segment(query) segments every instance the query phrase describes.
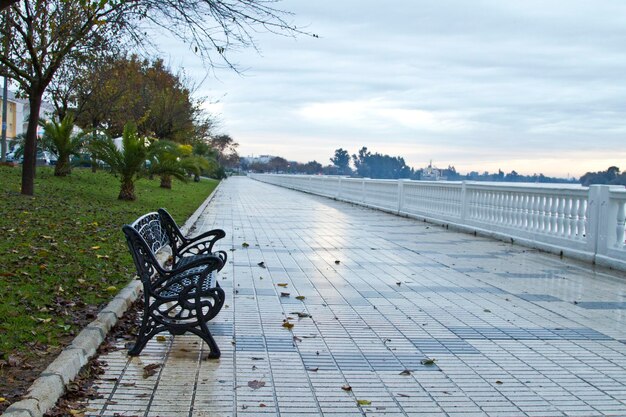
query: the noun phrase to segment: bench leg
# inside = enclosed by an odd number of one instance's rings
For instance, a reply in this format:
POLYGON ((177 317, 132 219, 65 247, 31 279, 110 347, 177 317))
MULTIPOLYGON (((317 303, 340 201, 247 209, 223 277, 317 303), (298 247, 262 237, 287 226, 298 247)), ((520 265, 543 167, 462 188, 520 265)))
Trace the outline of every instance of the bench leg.
POLYGON ((203 295, 204 297, 209 296, 213 299, 213 304, 210 306, 202 302, 199 296, 196 299, 196 316, 199 320, 198 325, 199 329, 191 329, 189 330, 203 339, 211 350, 207 357, 209 359, 216 359, 220 357, 221 353, 219 348, 208 328, 207 323, 210 319, 214 318, 220 311, 225 301, 225 294, 222 288, 220 288, 218 283, 216 283, 216 287, 210 289, 208 294, 206 291, 203 295), (203 308, 206 308, 209 307, 209 311, 203 311, 203 308))
POLYGON ((162 326, 157 326, 153 319, 150 316, 149 312, 144 311, 144 315, 142 319, 142 323, 137 338, 135 345, 128 351, 128 355, 133 356, 138 356, 143 349, 146 345, 148 341, 158 333, 167 330, 162 326))
POLYGON ((210 352, 207 357, 209 359, 217 359, 221 356, 221 352, 207 326, 205 322, 200 322, 200 329, 190 329, 190 331, 198 336, 204 340, 208 346, 210 350, 210 352))

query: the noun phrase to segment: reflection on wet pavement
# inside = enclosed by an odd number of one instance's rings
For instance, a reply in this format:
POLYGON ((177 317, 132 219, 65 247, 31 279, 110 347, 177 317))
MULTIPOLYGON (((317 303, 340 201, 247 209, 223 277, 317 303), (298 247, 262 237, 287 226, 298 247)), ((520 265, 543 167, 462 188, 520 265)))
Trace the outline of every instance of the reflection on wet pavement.
POLYGON ((97 387, 103 398, 90 402, 87 415, 206 416, 577 416, 626 415, 626 276, 514 245, 450 231, 438 226, 240 178, 225 180, 197 224, 197 231, 218 227, 226 230, 228 242, 221 241, 220 249, 229 249, 230 264, 221 271, 220 283, 228 295, 227 306, 209 325, 223 353, 220 361, 203 361, 204 348, 196 336, 167 336, 165 342, 153 339, 139 358, 128 359, 122 349, 103 358, 110 366, 97 387), (149 363, 163 364, 156 375, 143 379, 142 368, 149 363))

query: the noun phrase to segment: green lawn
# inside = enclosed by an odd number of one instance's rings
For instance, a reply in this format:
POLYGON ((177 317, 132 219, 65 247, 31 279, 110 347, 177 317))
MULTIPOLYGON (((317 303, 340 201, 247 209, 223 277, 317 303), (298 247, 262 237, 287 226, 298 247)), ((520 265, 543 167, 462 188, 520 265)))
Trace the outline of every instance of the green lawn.
POLYGON ((94 319, 99 309, 133 278, 135 271, 121 229, 122 224, 131 222, 142 214, 165 206, 181 226, 197 208, 216 187, 217 181, 204 180, 199 183, 174 182, 172 190, 160 189, 158 180, 141 180, 136 183, 137 202, 118 202, 119 179, 104 172, 93 173, 87 169, 75 169, 69 178, 54 178, 52 169, 38 167, 34 198, 19 195, 21 169, 0 166, 0 260, 0 359, 6 359, 12 352, 27 356, 35 348, 53 348, 73 335, 86 323, 94 319))

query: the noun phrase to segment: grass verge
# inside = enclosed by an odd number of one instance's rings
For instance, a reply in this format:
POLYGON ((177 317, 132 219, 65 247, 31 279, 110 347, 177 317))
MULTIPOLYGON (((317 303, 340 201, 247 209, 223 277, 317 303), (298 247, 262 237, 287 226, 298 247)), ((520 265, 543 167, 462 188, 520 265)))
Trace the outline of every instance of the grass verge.
POLYGON ((217 181, 204 180, 199 183, 174 183, 172 191, 160 188, 158 180, 141 180, 136 183, 137 202, 118 201, 119 183, 118 179, 104 172, 93 173, 89 170, 75 169, 69 178, 54 177, 52 169, 38 168, 34 198, 19 194, 21 172, 20 168, 0 167, 0 232, 3 236, 0 240, 0 380, 10 367, 28 367, 29 362, 58 351, 87 323, 95 318, 97 313, 136 273, 121 230, 123 224, 131 222, 142 214, 164 206, 180 224, 195 211, 217 185, 217 181))

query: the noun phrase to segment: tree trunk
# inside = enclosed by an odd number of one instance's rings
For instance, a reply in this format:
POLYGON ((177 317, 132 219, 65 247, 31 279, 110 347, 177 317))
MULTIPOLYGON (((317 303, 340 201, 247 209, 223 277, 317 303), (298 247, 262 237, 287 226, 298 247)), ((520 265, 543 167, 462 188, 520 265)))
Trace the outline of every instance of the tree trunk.
POLYGON ((172 177, 169 175, 163 175, 159 178, 161 178, 160 187, 162 188, 171 189, 172 187, 172 177))
POLYGON ((39 91, 35 86, 30 92, 29 97, 30 113, 28 119, 28 126, 25 139, 23 164, 22 169, 22 174, 21 193, 25 195, 34 195, 34 185, 37 145, 37 133, 39 118, 39 113, 41 105, 43 90, 39 91))
POLYGON ((132 180, 122 179, 120 192, 118 198, 120 200, 132 201, 136 200, 135 192, 134 187, 134 181, 132 180))
MULTIPOLYGON (((95 159, 92 154, 90 158, 91 162, 91 170, 93 173, 97 172, 97 167, 98 167, 96 159, 95 159)), ((92 134, 92 140, 96 140, 97 135, 96 130, 96 123, 93 123, 92 126, 93 131, 92 134)))
POLYGON ((196 174, 194 174, 194 182, 200 182, 200 176, 196 174))
POLYGON ((57 176, 63 177, 69 174, 71 174, 71 165, 69 155, 65 155, 61 157, 59 157, 55 166, 54 175, 57 176))

